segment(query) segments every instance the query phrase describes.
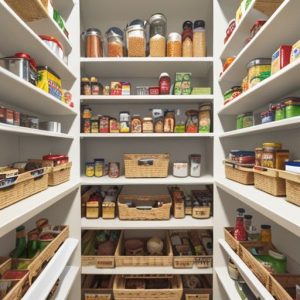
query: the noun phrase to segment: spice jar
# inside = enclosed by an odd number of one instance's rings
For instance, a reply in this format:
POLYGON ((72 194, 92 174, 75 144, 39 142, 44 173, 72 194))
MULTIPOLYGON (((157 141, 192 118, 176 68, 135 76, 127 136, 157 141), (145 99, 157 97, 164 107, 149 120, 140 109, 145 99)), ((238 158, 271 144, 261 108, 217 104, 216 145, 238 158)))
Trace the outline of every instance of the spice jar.
POLYGON ((173 133, 175 128, 175 115, 174 111, 169 111, 165 114, 164 123, 164 133, 173 133))
POLYGON ((108 57, 123 57, 124 55, 124 46, 123 39, 124 35, 122 30, 120 28, 116 27, 111 27, 106 33, 107 41, 108 45, 107 47, 108 53, 108 57))
POLYGON ((88 177, 93 177, 95 174, 94 162, 86 162, 86 166, 85 175, 88 177))
POLYGON ((261 225, 260 240, 263 243, 270 243, 272 242, 272 238, 271 227, 270 225, 261 225))
POLYGON ((161 73, 159 80, 159 84, 160 94, 162 95, 166 95, 170 94, 171 85, 171 81, 170 77, 168 73, 161 73))
POLYGON ((135 24, 137 25, 132 25, 126 28, 126 39, 127 51, 128 57, 145 57, 146 51, 146 38, 145 29, 143 25, 141 24, 135 24))
POLYGON ((92 91, 91 90, 91 86, 89 78, 85 77, 84 76, 81 80, 81 94, 84 95, 91 95, 92 91))
POLYGON ((205 26, 205 22, 202 20, 198 20, 194 22, 193 39, 193 56, 196 57, 205 57, 206 55, 206 39, 205 26))
POLYGON ((182 42, 182 56, 185 57, 192 57, 193 55, 193 24, 191 21, 187 21, 183 23, 182 42))
POLYGON ((143 117, 142 128, 143 133, 153 133, 154 129, 154 126, 153 121, 151 117, 145 117, 144 119, 143 117))
POLYGON ((89 28, 88 30, 82 33, 82 37, 85 41, 85 51, 86 57, 103 57, 102 38, 102 36, 101 31, 95 28, 89 28))
POLYGON ((104 159, 95 159, 94 162, 94 176, 96 177, 100 177, 104 176, 105 172, 105 168, 104 159))
POLYGON ((166 55, 166 27, 167 21, 166 17, 162 14, 156 14, 152 15, 149 21, 150 25, 150 56, 153 57, 165 57, 166 55))
POLYGON ((175 32, 171 33, 170 33, 168 37, 167 48, 167 56, 170 57, 181 57, 182 53, 182 39, 180 34, 175 32))
POLYGON ((131 132, 134 133, 141 133, 142 131, 142 121, 140 116, 138 115, 133 115, 132 119, 131 120, 131 132))

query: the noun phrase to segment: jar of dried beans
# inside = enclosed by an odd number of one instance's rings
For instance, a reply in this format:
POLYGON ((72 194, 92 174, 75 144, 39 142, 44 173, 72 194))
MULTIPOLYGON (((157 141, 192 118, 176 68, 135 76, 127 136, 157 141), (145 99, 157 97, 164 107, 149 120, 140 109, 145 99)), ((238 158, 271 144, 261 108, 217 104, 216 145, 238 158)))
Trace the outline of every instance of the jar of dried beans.
POLYGON ((181 57, 182 53, 182 39, 180 34, 178 33, 172 32, 174 33, 170 33, 168 37, 167 48, 167 56, 170 57, 181 57))
POLYGON ((141 24, 135 24, 137 25, 132 25, 126 28, 126 39, 127 51, 128 57, 145 57, 146 51, 146 38, 145 29, 143 25, 141 24))
POLYGON ((162 14, 156 14, 152 15, 149 21, 150 25, 150 56, 153 57, 165 57, 166 55, 166 33, 167 21, 166 17, 162 14))
POLYGON ((103 57, 103 49, 102 36, 101 31, 95 28, 89 28, 89 29, 82 33, 82 38, 84 39, 85 43, 85 53, 86 57, 103 57))
POLYGON ((193 56, 196 57, 205 57, 206 55, 206 39, 205 26, 205 22, 202 20, 198 20, 194 22, 193 39, 193 56))
POLYGON ((107 51, 108 49, 108 54, 107 52, 108 57, 123 57, 124 55, 124 48, 123 37, 124 35, 122 30, 116 27, 111 27, 106 33, 107 40, 108 46, 107 51))

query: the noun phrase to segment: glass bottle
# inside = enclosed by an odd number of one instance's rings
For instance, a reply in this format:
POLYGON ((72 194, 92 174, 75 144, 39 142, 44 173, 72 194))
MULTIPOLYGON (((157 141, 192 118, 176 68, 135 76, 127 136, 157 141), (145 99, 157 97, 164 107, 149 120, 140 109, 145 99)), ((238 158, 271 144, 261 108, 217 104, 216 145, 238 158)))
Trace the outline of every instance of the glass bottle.
POLYGON ((272 226, 263 224, 262 226, 261 224, 260 240, 263 243, 272 243, 272 238, 271 227, 272 226))
POLYGON ((252 220, 253 216, 248 214, 247 213, 244 217, 244 223, 246 231, 248 232, 248 231, 252 224, 252 220))
POLYGON ((175 133, 185 133, 185 118, 181 113, 180 109, 177 109, 176 112, 176 120, 175 133))
POLYGON ((193 56, 196 57, 205 57, 206 55, 206 39, 205 26, 205 22, 202 20, 198 20, 194 22, 193 39, 193 56))
POLYGON ((89 29, 82 33, 82 38, 84 39, 85 43, 85 51, 86 57, 103 57, 102 39, 102 35, 101 31, 95 28, 89 28, 89 29))
POLYGON ((239 241, 247 241, 247 233, 244 224, 244 218, 245 210, 242 208, 238 208, 237 211, 236 222, 234 230, 234 238, 239 241))
POLYGON ((38 243, 38 239, 39 233, 37 230, 34 230, 28 233, 28 241, 27 254, 28 258, 33 258, 35 256, 39 249, 38 243))
POLYGON ((150 25, 150 56, 153 57, 165 57, 166 55, 166 27, 167 21, 166 17, 162 14, 156 14, 152 15, 149 21, 150 25))
POLYGON ((192 57, 193 55, 193 23, 190 21, 185 21, 183 25, 182 40, 182 56, 185 57, 192 57))

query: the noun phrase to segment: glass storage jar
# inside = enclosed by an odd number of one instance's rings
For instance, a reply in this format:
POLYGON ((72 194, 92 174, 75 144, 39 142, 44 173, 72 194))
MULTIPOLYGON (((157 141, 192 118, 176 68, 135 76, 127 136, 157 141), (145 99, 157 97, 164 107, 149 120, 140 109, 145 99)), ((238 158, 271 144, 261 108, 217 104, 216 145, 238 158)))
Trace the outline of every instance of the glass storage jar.
POLYGON ((171 33, 170 33, 168 37, 167 48, 167 56, 170 57, 181 57, 182 53, 182 39, 180 34, 175 32, 171 33))
POLYGON ((193 56, 196 57, 205 57, 206 55, 206 39, 205 26, 205 22, 202 20, 198 20, 194 22, 193 39, 193 56))
POLYGON ((126 32, 126 39, 127 51, 128 57, 145 57, 146 53, 146 38, 145 29, 143 25, 141 24, 135 24, 137 25, 132 25, 127 27, 126 32))
POLYGON ((103 49, 102 36, 101 31, 95 28, 89 28, 89 29, 82 33, 82 38, 84 39, 85 43, 85 53, 86 57, 103 57, 103 49))
POLYGON ((152 15, 149 21, 150 25, 150 56, 153 57, 165 57, 166 55, 166 33, 167 21, 166 17, 162 14, 156 14, 152 15))
POLYGON ((248 84, 249 88, 254 87, 254 86, 270 76, 271 74, 271 59, 267 58, 258 58, 249 62, 248 67, 247 65, 248 71, 248 84))
POLYGON ((185 57, 192 57, 193 55, 193 24, 191 21, 187 21, 183 23, 182 42, 182 56, 185 57))
POLYGON ((123 32, 120 28, 116 27, 112 27, 106 32, 107 42, 107 53, 108 57, 123 57, 124 55, 124 45, 123 40, 124 36, 123 32))

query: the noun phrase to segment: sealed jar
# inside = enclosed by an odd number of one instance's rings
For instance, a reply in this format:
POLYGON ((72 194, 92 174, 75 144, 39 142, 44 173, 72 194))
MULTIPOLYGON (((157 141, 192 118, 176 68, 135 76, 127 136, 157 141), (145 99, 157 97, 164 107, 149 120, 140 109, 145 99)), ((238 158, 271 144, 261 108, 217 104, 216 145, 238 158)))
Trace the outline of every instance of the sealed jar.
POLYGON ((263 243, 270 243, 272 242, 272 238, 271 227, 270 225, 263 225, 265 224, 261 225, 260 240, 263 243))
POLYGON ((173 176, 183 178, 188 176, 188 163, 186 162, 174 162, 173 165, 173 176))
POLYGON ((99 121, 98 117, 92 117, 90 121, 91 131, 91 133, 98 133, 99 131, 99 121))
POLYGON ((104 159, 95 159, 94 162, 94 176, 96 177, 100 177, 104 176, 105 172, 105 166, 104 159))
POLYGON ((86 162, 85 175, 88 177, 93 177, 95 174, 94 162, 86 162))
POLYGON ((120 133, 129 133, 130 131, 130 116, 129 112, 125 111, 121 112, 120 112, 119 118, 120 124, 120 133))
POLYGON ((127 51, 128 57, 145 57, 146 53, 146 35, 144 26, 141 24, 136 24, 134 25, 128 26, 126 30, 126 39, 127 51))
POLYGON ((206 55, 206 39, 205 26, 205 22, 202 20, 198 20, 194 22, 193 39, 193 56, 196 57, 205 57, 206 55))
POLYGON ((83 40, 84 38, 85 44, 85 53, 86 57, 103 57, 103 56, 102 35, 100 30, 95 28, 90 28, 83 32, 82 35, 83 40))
POLYGON ((243 119, 243 126, 242 128, 252 127, 254 125, 254 121, 253 114, 252 112, 247 112, 249 113, 245 113, 243 119))
POLYGON ((175 128, 175 115, 174 111, 169 111, 165 114, 164 121, 164 133, 173 133, 175 128))
POLYGON ((244 114, 241 114, 237 116, 236 129, 242 129, 243 127, 243 122, 244 114))
POLYGON ((144 119, 143 117, 142 128, 142 132, 145 133, 153 133, 154 129, 154 125, 153 121, 151 117, 145 117, 144 119))
POLYGON ((249 88, 253 87, 270 76, 271 74, 271 59, 267 58, 258 58, 249 62, 248 67, 247 65, 248 73, 248 82, 249 88))
POLYGON ((149 21, 150 25, 150 56, 153 57, 165 57, 166 55, 166 33, 167 21, 166 17, 162 14, 156 14, 152 15, 149 21))
POLYGON ((108 172, 108 176, 112 178, 118 178, 120 175, 120 163, 118 162, 110 162, 109 165, 108 172))
POLYGON ((262 160, 263 148, 255 148, 255 165, 258 166, 262 166, 262 160))
POLYGON ((95 77, 91 77, 90 81, 91 87, 91 95, 99 95, 103 93, 103 88, 101 84, 99 83, 97 78, 95 77))
POLYGON ((190 21, 185 21, 183 25, 182 40, 182 56, 185 57, 192 57, 193 55, 193 23, 190 21))
POLYGON ((171 81, 170 77, 168 73, 161 73, 159 80, 159 84, 160 94, 162 95, 166 95, 170 94, 171 85, 171 81))
POLYGON ((170 33, 168 37, 167 48, 167 56, 170 57, 181 57, 182 55, 182 39, 180 34, 175 32, 171 33, 170 33))
POLYGON ((200 177, 201 175, 201 155, 195 154, 191 154, 189 158, 190 162, 190 176, 193 177, 200 177))
POLYGON ((284 103, 285 105, 285 117, 288 118, 299 116, 300 116, 300 98, 288 98, 290 99, 285 99, 284 103))
POLYGON ((141 133, 142 131, 142 120, 140 116, 138 115, 133 115, 132 119, 131 120, 131 132, 134 133, 141 133))
POLYGON ((268 109, 270 110, 261 113, 261 123, 263 124, 267 123, 272 122, 275 120, 275 114, 273 109, 268 109))
POLYGON ((116 27, 112 27, 106 32, 107 44, 107 53, 108 57, 123 57, 124 55, 124 40, 123 42, 124 36, 123 32, 120 28, 116 27))
POLYGON ((81 82, 81 95, 91 95, 92 91, 91 90, 91 85, 90 81, 88 77, 82 77, 81 82))

